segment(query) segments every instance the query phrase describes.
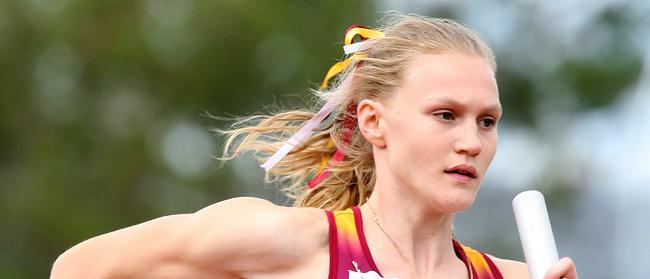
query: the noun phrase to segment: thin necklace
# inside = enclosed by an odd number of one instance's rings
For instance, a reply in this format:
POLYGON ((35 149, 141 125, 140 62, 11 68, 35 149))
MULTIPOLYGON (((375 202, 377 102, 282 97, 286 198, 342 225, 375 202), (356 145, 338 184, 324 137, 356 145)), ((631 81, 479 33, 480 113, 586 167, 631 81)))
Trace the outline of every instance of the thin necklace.
POLYGON ((368 205, 373 215, 373 219, 374 221, 377 226, 393 245, 403 259, 403 260, 407 262, 414 273, 419 276, 417 271, 413 262, 409 260, 401 250, 398 245, 393 239, 385 230, 381 224, 381 220, 377 215, 375 211, 370 202, 367 202, 368 205))
MULTIPOLYGON (((377 215, 374 209, 369 201, 367 203, 373 215, 373 219, 376 225, 389 240, 393 245, 403 259, 405 261, 408 263, 414 273, 419 276, 414 264, 406 257, 397 244, 392 238, 385 230, 381 224, 381 220, 377 215)), ((468 271, 469 277, 471 279, 473 279, 473 275, 471 271, 468 267, 468 271)))

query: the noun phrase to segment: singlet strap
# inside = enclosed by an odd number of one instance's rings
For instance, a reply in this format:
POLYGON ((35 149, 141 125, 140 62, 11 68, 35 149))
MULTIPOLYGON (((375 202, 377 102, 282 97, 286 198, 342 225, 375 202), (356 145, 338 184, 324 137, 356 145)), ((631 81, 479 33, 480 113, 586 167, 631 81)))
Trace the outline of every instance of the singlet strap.
POLYGON ((367 245, 363 231, 362 217, 358 207, 354 207, 346 210, 333 212, 326 210, 328 218, 330 237, 330 258, 329 279, 348 278, 348 272, 354 272, 363 273, 374 272, 378 275, 381 276, 373 260, 367 245))
POLYGON ((501 273, 492 260, 485 254, 479 251, 467 246, 461 244, 454 239, 454 246, 462 249, 457 249, 457 251, 461 251, 465 255, 460 255, 462 260, 466 260, 471 268, 474 279, 504 279, 501 273))
POLYGON ((329 228, 329 251, 330 255, 329 272, 328 279, 337 279, 334 277, 337 273, 338 254, 337 247, 337 230, 333 212, 328 210, 325 211, 328 220, 329 228))

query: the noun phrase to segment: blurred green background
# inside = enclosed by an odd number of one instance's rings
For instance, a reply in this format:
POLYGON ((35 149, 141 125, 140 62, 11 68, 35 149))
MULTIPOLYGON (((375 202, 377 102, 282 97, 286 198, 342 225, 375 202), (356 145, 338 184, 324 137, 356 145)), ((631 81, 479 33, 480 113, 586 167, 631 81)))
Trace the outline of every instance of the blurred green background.
POLYGON ((52 263, 59 254, 83 239, 164 215, 191 212, 215 202, 241 195, 264 197, 284 205, 285 199, 262 181, 262 170, 247 156, 221 166, 212 156, 219 156, 223 139, 210 133, 210 128, 227 126, 205 116, 246 115, 264 110, 269 105, 298 108, 308 96, 307 88, 315 88, 330 65, 342 57, 341 43, 344 29, 351 24, 375 25, 387 9, 457 19, 482 33, 496 52, 499 65, 498 77, 505 113, 498 156, 474 208, 459 216, 457 230, 461 240, 501 257, 523 260, 509 206, 515 192, 538 187, 546 193, 561 254, 573 255, 584 278, 633 278, 641 275, 641 268, 626 268, 626 247, 650 250, 644 233, 650 230, 631 215, 647 209, 648 193, 647 159, 648 103, 648 5, 642 1, 579 1, 575 4, 547 4, 530 1, 333 1, 215 1, 191 0, 86 1, 4 0, 0 4, 0 278, 46 278, 52 263))

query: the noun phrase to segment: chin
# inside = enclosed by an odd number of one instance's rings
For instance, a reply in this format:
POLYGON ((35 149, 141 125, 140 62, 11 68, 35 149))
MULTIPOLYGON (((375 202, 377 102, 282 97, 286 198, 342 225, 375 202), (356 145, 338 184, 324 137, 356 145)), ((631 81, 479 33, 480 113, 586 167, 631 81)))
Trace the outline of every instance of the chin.
POLYGON ((442 213, 451 213, 449 214, 457 213, 461 212, 470 208, 472 204, 473 203, 445 203, 447 204, 442 204, 440 205, 442 213))
POLYGON ((464 192, 466 193, 454 193, 445 197, 439 204, 442 211, 446 213, 454 213, 461 212, 468 209, 472 206, 476 196, 476 193, 470 193, 464 192))

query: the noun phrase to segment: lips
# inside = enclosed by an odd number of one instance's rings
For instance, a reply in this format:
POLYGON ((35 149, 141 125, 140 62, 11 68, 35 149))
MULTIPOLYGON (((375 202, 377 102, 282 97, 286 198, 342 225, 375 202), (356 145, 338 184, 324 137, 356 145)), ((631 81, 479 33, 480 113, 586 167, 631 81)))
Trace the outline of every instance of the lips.
POLYGON ((477 172, 476 170, 473 166, 465 164, 461 164, 445 170, 444 172, 446 173, 453 174, 457 174, 465 176, 472 178, 477 178, 477 172))

